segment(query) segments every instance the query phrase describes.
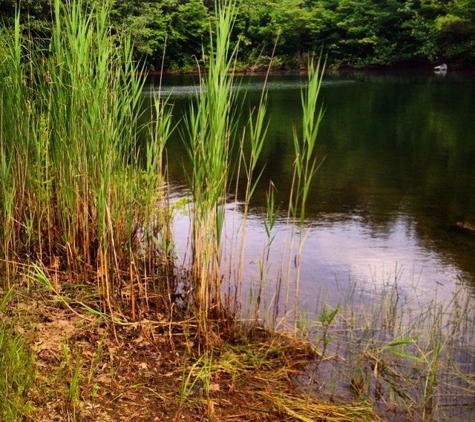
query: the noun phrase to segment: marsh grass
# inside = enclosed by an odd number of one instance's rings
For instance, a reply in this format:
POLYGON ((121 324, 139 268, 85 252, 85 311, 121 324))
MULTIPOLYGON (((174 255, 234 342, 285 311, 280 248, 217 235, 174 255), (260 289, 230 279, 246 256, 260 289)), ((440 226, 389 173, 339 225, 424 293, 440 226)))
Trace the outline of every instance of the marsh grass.
MULTIPOLYGON (((301 90, 302 120, 301 127, 293 127, 293 134, 295 158, 291 190, 287 217, 289 238, 285 243, 289 245, 287 264, 287 268, 282 271, 285 276, 286 283, 283 287, 285 294, 283 314, 287 314, 290 308, 293 312, 298 313, 300 274, 300 261, 306 237, 305 214, 307 200, 310 187, 321 162, 316 154, 317 138, 320 124, 323 117, 323 108, 319 101, 319 94, 324 72, 324 65, 319 61, 315 64, 311 59, 308 66, 308 74, 307 87, 301 90), (291 267, 296 266, 296 273, 294 279, 291 275, 291 267), (291 304, 290 292, 294 290, 294 296, 291 304)), ((279 314, 279 310, 276 306, 274 313, 274 320, 279 314)))
POLYGON ((236 12, 235 5, 231 3, 217 4, 217 17, 204 71, 200 76, 200 89, 185 119, 186 130, 182 134, 190 160, 189 185, 192 197, 192 246, 193 301, 197 304, 202 327, 206 327, 208 318, 227 318, 231 311, 239 308, 243 270, 245 235, 245 223, 238 228, 231 243, 238 246, 233 251, 233 257, 228 261, 227 297, 223 298, 223 248, 223 233, 225 225, 230 223, 226 217, 226 205, 230 198, 237 198, 240 187, 237 181, 235 186, 231 181, 244 179, 244 215, 246 220, 248 206, 260 176, 256 172, 256 166, 264 143, 267 126, 265 86, 258 106, 251 111, 244 110, 245 99, 239 98, 234 73, 237 58, 238 46, 232 47, 231 36, 236 12), (244 127, 239 126, 240 119, 246 113, 250 116, 244 127), (237 156, 237 163, 232 160, 237 156))
POLYGON ((231 74, 234 52, 231 48, 230 41, 233 11, 222 8, 218 13, 215 41, 211 42, 206 74, 200 78, 200 88, 197 101, 192 104, 186 120, 187 131, 185 143, 191 163, 191 173, 189 183, 193 201, 192 234, 192 274, 195 281, 194 290, 194 299, 200 308, 199 313, 204 325, 211 311, 219 316, 222 311, 220 255, 221 235, 224 222, 224 208, 227 198, 231 143, 233 139, 233 107, 235 100, 235 92, 232 88, 233 78, 231 74))
POLYGON ((142 99, 143 76, 138 75, 140 69, 132 59, 132 46, 129 38, 110 34, 108 5, 103 5, 87 10, 81 1, 63 3, 57 0, 53 4, 54 19, 51 38, 48 43, 32 40, 22 32, 22 17, 17 14, 13 31, 5 29, 0 48, 2 62, 0 92, 2 101, 0 142, 1 182, 0 207, 4 223, 0 233, 3 262, 7 272, 17 271, 17 263, 32 262, 61 274, 61 283, 79 284, 95 282, 102 302, 100 308, 112 316, 117 312, 130 314, 132 319, 140 317, 141 310, 165 284, 166 273, 157 274, 156 269, 168 262, 170 238, 162 160, 164 147, 170 130, 168 110, 164 101, 156 101, 153 120, 148 127, 152 138, 144 152, 140 151, 137 143, 138 123, 142 99), (140 156, 146 155, 145 166, 140 156))
MULTIPOLYGON (((101 302, 97 312, 108 313, 112 322, 124 317, 137 320, 162 296, 168 296, 168 304, 174 293, 174 256, 166 178, 165 145, 172 130, 171 109, 159 93, 152 102, 152 118, 140 132, 150 134, 145 144, 138 141, 144 77, 137 75, 140 69, 133 61, 130 38, 110 34, 108 5, 87 9, 81 1, 64 4, 57 0, 53 4, 53 22, 51 40, 38 42, 22 32, 21 16, 17 15, 13 32, 4 31, 8 41, 1 44, 2 68, 1 156, 2 170, 0 206, 5 223, 0 234, 4 266, 7 272, 18 270, 18 264, 30 264, 46 273, 59 295, 62 283, 77 284, 95 283, 101 302)), ((192 250, 190 292, 203 332, 208 333, 208 317, 227 320, 231 311, 241 308, 246 222, 238 229, 241 245, 229 267, 229 295, 223 299, 222 239, 228 199, 237 196, 238 187, 231 186, 230 180, 244 178, 244 201, 245 217, 260 174, 256 174, 256 166, 265 141, 268 123, 265 87, 258 105, 252 110, 244 110, 244 100, 238 100, 233 73, 238 51, 231 39, 236 10, 233 3, 217 4, 217 18, 210 30, 214 33, 207 52, 206 67, 201 74, 199 94, 185 117, 186 129, 182 132, 190 160, 189 184, 192 197, 192 250), (238 127, 239 118, 247 113, 249 117, 244 127, 238 127)), ((304 111, 303 129, 295 129, 296 160, 294 181, 295 185, 289 215, 293 222, 304 220, 306 195, 317 168, 315 145, 321 113, 314 118, 323 71, 311 62, 307 94, 301 94, 304 111)), ((267 275, 264 261, 258 282, 256 316, 259 311, 267 275)), ((269 192, 269 248, 272 241, 272 229, 275 218, 272 186, 269 192)), ((291 279, 288 275, 285 295, 287 308, 291 279)), ((275 303, 278 308, 280 293, 279 286, 275 303)), ((302 236, 297 253, 302 252, 302 236)))
MULTIPOLYGON (((287 420, 312 420, 316 415, 329 421, 377 420, 366 400, 431 420, 446 402, 461 397, 474 398, 473 360, 474 322, 471 306, 456 296, 449 310, 434 302, 422 307, 401 298, 395 283, 376 295, 378 300, 369 303, 350 299, 334 309, 323 306, 314 322, 298 309, 300 261, 306 238, 305 209, 310 186, 322 160, 315 154, 318 131, 323 114, 318 98, 325 65, 310 61, 306 88, 302 92, 303 121, 294 130, 295 161, 286 232, 278 280, 268 281, 269 253, 275 239, 277 211, 274 183, 269 184, 265 225, 266 239, 249 305, 251 319, 245 342, 238 338, 234 321, 241 308, 245 243, 248 208, 260 176, 256 169, 269 124, 265 86, 257 108, 247 111, 238 97, 233 74, 238 50, 230 40, 236 11, 234 4, 219 4, 205 68, 200 75, 200 90, 186 117, 182 135, 191 162, 189 174, 192 257, 190 267, 180 269, 192 298, 185 298, 186 308, 179 310, 175 301, 176 277, 171 221, 173 210, 169 202, 165 146, 172 130, 172 108, 159 93, 152 101, 152 117, 140 133, 147 133, 147 143, 137 142, 144 80, 132 58, 131 40, 109 31, 107 6, 86 10, 83 3, 54 1, 53 33, 49 43, 37 43, 21 30, 21 16, 17 15, 13 31, 4 30, 0 42, 0 123, 0 210, 3 223, 0 228, 0 247, 7 282, 23 274, 27 283, 42 287, 73 315, 95 318, 120 328, 137 326, 150 317, 159 319, 156 338, 167 338, 173 351, 175 338, 184 338, 187 354, 177 376, 182 386, 170 401, 181 410, 196 398, 209 417, 219 418, 219 405, 235 392, 241 403, 255 406, 243 415, 256 415, 261 408, 287 420), (233 259, 223 268, 223 235, 227 222, 227 204, 242 188, 231 180, 244 180, 243 221, 235 233, 233 259), (309 399, 308 392, 320 393, 325 383, 321 374, 330 364, 327 399, 335 400, 342 384, 359 397, 351 406, 309 399), (289 388, 289 381, 298 372, 295 363, 301 357, 314 360, 304 397, 289 388), (270 338, 253 338, 260 325, 304 336, 307 346, 270 338), (68 299, 65 294, 66 284, 74 289, 91 284, 96 287, 92 300, 68 299), (249 118, 243 128, 238 126, 239 118, 248 112, 249 118), (442 386, 455 383, 455 394, 442 386), (256 392, 249 404, 249 391, 256 392)), ((21 340, 2 324, 0 330, 8 381, 0 404, 12 418, 25 414, 24 393, 32 381, 28 353, 21 340)), ((69 383, 67 395, 75 416, 82 386, 94 384, 94 373, 103 359, 102 339, 89 365, 65 346, 63 353, 69 383)), ((109 347, 110 378, 115 379, 114 356, 109 347)))
POLYGON ((35 379, 35 370, 33 356, 25 339, 20 336, 10 325, 6 323, 5 310, 7 303, 12 299, 13 289, 6 291, 0 303, 0 314, 1 318, 0 329, 0 420, 7 422, 13 422, 25 420, 29 415, 32 409, 31 405, 28 398, 29 391, 35 379))
MULTIPOLYGON (((270 119, 267 115, 267 95, 265 81, 258 104, 250 110, 245 110, 245 88, 238 99, 238 86, 233 73, 239 45, 233 46, 230 39, 235 17, 235 5, 231 3, 217 4, 217 16, 205 70, 199 77, 200 89, 185 118, 185 129, 182 133, 190 164, 188 180, 192 197, 191 224, 191 245, 194 301, 198 306, 203 328, 207 326, 207 317, 223 318, 231 309, 239 314, 242 307, 242 290, 245 262, 246 231, 249 205, 261 175, 257 170, 257 164, 264 144, 270 119), (233 198, 242 209, 242 218, 230 235, 232 239, 223 239, 226 225, 235 224, 226 212, 227 204, 233 198), (230 245, 231 252, 224 252, 226 245, 230 245)), ((288 225, 290 237, 287 241, 291 246, 290 254, 283 246, 288 259, 282 259, 281 277, 271 300, 274 307, 271 325, 275 325, 276 320, 287 314, 291 306, 298 307, 299 261, 306 235, 304 227, 306 202, 310 186, 321 160, 317 160, 316 145, 319 125, 324 114, 319 103, 319 94, 324 68, 320 62, 309 61, 307 85, 302 91, 303 122, 294 128, 295 159, 292 194, 288 212, 288 225), (291 274, 291 268, 295 263, 297 267, 296 279, 291 274), (290 299, 291 290, 295 296, 290 299)), ((269 187, 266 229, 268 240, 260 260, 260 272, 252 291, 249 307, 258 321, 263 308, 268 312, 267 280, 269 251, 274 237, 273 230, 277 215, 274 196, 275 187, 271 181, 269 187)))
POLYGON ((328 398, 349 394, 370 400, 375 408, 382 414, 389 412, 394 415, 395 420, 415 420, 428 421, 452 418, 459 413, 463 415, 470 414, 472 408, 470 404, 475 392, 472 381, 475 357, 470 351, 473 346, 473 312, 468 305, 471 299, 462 288, 454 294, 454 300, 449 303, 442 304, 436 300, 425 302, 416 294, 405 296, 392 284, 370 296, 357 296, 358 287, 351 296, 343 299, 338 313, 329 313, 323 305, 320 317, 313 321, 306 321, 305 326, 309 337, 314 339, 317 354, 302 383, 317 394, 328 398))

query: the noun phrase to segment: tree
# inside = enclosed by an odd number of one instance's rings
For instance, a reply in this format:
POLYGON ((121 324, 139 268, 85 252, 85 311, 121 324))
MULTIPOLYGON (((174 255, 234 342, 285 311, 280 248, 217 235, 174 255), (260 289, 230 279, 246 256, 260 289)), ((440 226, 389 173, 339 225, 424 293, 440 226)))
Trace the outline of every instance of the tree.
POLYGON ((40 36, 42 37, 49 36, 51 26, 52 6, 50 0, 0 0, 0 22, 7 26, 12 26, 16 11, 20 12, 22 16, 26 16, 29 18, 24 21, 24 27, 34 36, 40 36))
POLYGON ((170 68, 185 69, 192 69, 200 59, 203 45, 207 45, 209 41, 210 27, 210 15, 202 0, 165 0, 163 10, 167 31, 167 41, 166 62, 170 68))
POLYGON ((127 0, 116 0, 111 12, 112 24, 116 31, 126 31, 131 34, 137 57, 144 58, 155 58, 163 49, 166 36, 166 28, 162 12, 161 3, 137 0, 133 1, 127 0))
POLYGON ((445 60, 457 64, 471 64, 475 63, 475 0, 455 0, 448 4, 444 15, 437 16, 435 20, 435 34, 436 40, 439 50, 439 55, 445 60))

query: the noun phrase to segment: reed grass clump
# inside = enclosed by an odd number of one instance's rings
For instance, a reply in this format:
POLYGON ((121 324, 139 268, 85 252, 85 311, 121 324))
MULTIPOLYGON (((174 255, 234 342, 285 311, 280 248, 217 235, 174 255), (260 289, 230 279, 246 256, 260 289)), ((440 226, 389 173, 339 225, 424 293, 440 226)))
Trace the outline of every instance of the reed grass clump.
MULTIPOLYGON (((223 299, 223 287, 224 271, 222 257, 223 252, 222 235, 226 220, 226 203, 233 197, 237 197, 239 186, 234 186, 230 181, 239 179, 242 174, 245 181, 244 206, 246 210, 255 188, 259 175, 255 174, 256 166, 265 138, 267 121, 266 110, 266 96, 264 88, 260 103, 248 113, 249 118, 244 126, 240 126, 242 116, 247 112, 244 108, 245 101, 238 97, 239 91, 234 73, 239 45, 233 45, 231 37, 236 14, 235 3, 217 3, 217 21, 211 30, 212 35, 204 71, 200 76, 200 90, 185 119, 185 129, 183 136, 190 160, 189 183, 192 199, 192 268, 194 296, 193 300, 198 307, 200 319, 205 327, 207 318, 221 318, 237 307, 236 300, 239 300, 239 294, 229 295, 223 299), (226 309, 222 307, 226 302, 226 309), (232 161, 237 157, 237 162, 232 161)), ((237 259, 232 258, 229 265, 237 265, 228 269, 229 282, 236 281, 234 287, 227 290, 239 291, 242 280, 243 248, 241 248, 237 259)), ((236 238, 241 237, 242 247, 245 240, 245 231, 237 231, 236 238)))
POLYGON ((193 203, 192 248, 192 272, 195 283, 194 299, 200 308, 200 314, 204 319, 213 308, 218 316, 222 310, 220 254, 221 236, 224 219, 224 206, 227 200, 231 144, 233 140, 233 107, 235 103, 235 92, 233 88, 232 64, 235 52, 231 49, 230 42, 232 23, 232 11, 227 11, 223 8, 218 13, 215 42, 211 42, 206 74, 200 79, 200 88, 198 100, 192 104, 186 120, 187 130, 185 143, 191 163, 191 173, 189 180, 193 203))
POLYGON ((6 271, 16 270, 16 262, 34 262, 46 267, 52 279, 59 274, 70 283, 96 283, 101 299, 101 308, 111 314, 120 309, 130 311, 132 318, 138 317, 138 303, 148 300, 148 286, 162 283, 156 271, 167 254, 157 239, 167 239, 167 213, 162 201, 166 193, 161 164, 164 144, 169 132, 169 112, 163 102, 156 103, 155 121, 149 128, 154 134, 148 148, 145 170, 141 163, 137 140, 144 77, 139 75, 140 67, 133 61, 131 39, 110 32, 108 4, 88 8, 80 1, 63 3, 55 0, 53 4, 53 22, 51 38, 47 43, 32 39, 22 31, 22 18, 18 13, 13 30, 3 29, 5 40, 0 47, 2 66, 0 72, 1 123, 0 142, 1 183, 0 206, 3 223, 0 234, 0 248, 6 271))
MULTIPOLYGON (((293 134, 295 158, 292 184, 287 217, 290 228, 290 245, 289 258, 287 262, 287 283, 285 287, 284 315, 288 311, 290 303, 289 292, 294 289, 293 306, 298 313, 300 274, 300 258, 302 254, 306 236, 305 220, 306 216, 306 207, 309 191, 313 180, 322 161, 318 159, 316 151, 319 128, 323 117, 323 108, 319 103, 319 94, 324 72, 324 65, 319 60, 316 64, 311 60, 308 67, 307 87, 301 91, 302 117, 302 124, 300 128, 294 127, 293 134), (291 265, 296 265, 296 274, 291 287, 291 265), (291 256, 295 257, 292 264, 291 256)), ((275 311, 274 318, 279 314, 275 311)))
MULTIPOLYGON (((234 72, 239 45, 230 42, 236 12, 234 2, 217 5, 217 17, 206 62, 206 69, 200 76, 200 90, 185 119, 185 129, 182 133, 190 161, 189 183, 192 199, 192 240, 191 244, 194 302, 198 305, 200 317, 205 327, 208 316, 221 318, 226 313, 222 305, 226 303, 226 311, 241 309, 246 229, 249 205, 261 174, 257 172, 257 165, 264 144, 270 119, 267 115, 267 103, 266 82, 263 87, 260 101, 249 111, 244 108, 246 91, 239 93, 239 85, 235 79, 234 72), (226 205, 233 198, 242 205, 243 213, 242 220, 232 233, 232 239, 227 239, 232 255, 225 263, 223 259, 223 232, 226 224, 234 224, 226 218, 226 205), (226 280, 228 289, 222 287, 226 280), (223 290, 228 295, 223 298, 223 290)), ((294 170, 293 191, 289 206, 288 217, 292 246, 295 240, 297 223, 303 229, 305 214, 305 206, 310 186, 320 164, 316 155, 316 145, 319 126, 323 113, 319 106, 319 92, 322 81, 324 66, 310 60, 307 86, 302 91, 303 121, 295 129, 294 143, 296 156, 294 170)), ((290 252, 287 269, 284 286, 280 280, 276 287, 273 316, 274 322, 282 313, 281 292, 285 299, 284 314, 288 311, 290 290, 295 290, 294 305, 297 306, 298 288, 298 274, 296 284, 289 273, 295 257, 290 252)), ((258 319, 267 286, 266 273, 265 251, 254 302, 248 305, 258 319)), ((270 180, 268 203, 268 219, 266 227, 269 242, 266 248, 268 252, 274 236, 272 232, 277 214, 273 192, 276 188, 270 180)), ((306 236, 302 229, 296 255, 300 256, 306 236)))

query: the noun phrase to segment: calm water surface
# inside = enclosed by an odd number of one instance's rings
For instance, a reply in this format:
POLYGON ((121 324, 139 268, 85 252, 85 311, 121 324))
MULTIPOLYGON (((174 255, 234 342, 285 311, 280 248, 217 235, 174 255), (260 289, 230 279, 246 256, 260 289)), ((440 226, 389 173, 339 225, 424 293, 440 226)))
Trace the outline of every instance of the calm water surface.
MULTIPOLYGON (((369 290, 397 279, 400 291, 448 299, 459 284, 473 288, 475 277, 475 233, 457 227, 457 222, 475 223, 475 74, 449 72, 445 75, 429 73, 330 73, 325 76, 320 98, 326 111, 319 135, 319 156, 322 162, 311 191, 306 223, 307 237, 302 258, 300 296, 310 308, 323 291, 328 300, 336 305, 340 297, 357 282, 369 290)), ((266 238, 263 223, 265 212, 265 193, 271 180, 276 187, 278 202, 284 216, 292 177, 293 150, 292 129, 301 119, 300 90, 306 78, 297 75, 271 76, 268 86, 270 125, 260 164, 264 170, 260 186, 251 205, 251 216, 247 227, 246 278, 256 280, 266 238)), ((196 76, 176 76, 163 79, 163 93, 170 96, 178 120, 196 92, 196 76)), ((186 195, 185 180, 186 159, 181 139, 176 135, 167 146, 171 178, 176 196, 186 195)), ((285 224, 282 218, 274 230, 275 238, 271 252, 270 284, 276 279, 285 235, 285 224)), ((242 86, 247 87, 250 106, 258 102, 263 80, 262 76, 242 77, 242 86)), ((186 255, 189 219, 183 216, 176 222, 176 238, 180 256, 186 255)), ((226 240, 232 239, 232 233, 239 224, 240 206, 230 201, 226 240)))
MULTIPOLYGON (((425 315, 425 303, 439 301, 448 308, 456 290, 475 293, 475 231, 461 229, 457 224, 475 224, 475 74, 449 72, 445 75, 427 73, 330 73, 325 76, 320 96, 326 110, 319 134, 319 158, 322 162, 311 191, 305 224, 305 241, 301 262, 299 300, 308 311, 311 319, 320 317, 323 302, 336 306, 350 296, 351 304, 361 307, 370 319, 385 312, 378 309, 385 297, 381 292, 397 284, 398 306, 404 309, 400 314, 410 319, 415 313, 425 315)), ((244 291, 258 279, 267 239, 264 227, 266 192, 271 180, 277 189, 277 201, 282 213, 274 229, 266 285, 271 298, 280 273, 287 278, 287 267, 279 264, 290 262, 290 280, 296 279, 296 269, 288 249, 288 232, 285 219, 294 160, 292 130, 301 121, 300 92, 304 76, 271 76, 268 86, 270 126, 259 165, 263 171, 259 187, 252 201, 247 227, 244 266, 244 291)), ((473 419, 472 386, 459 379, 444 364, 438 369, 437 420, 465 421, 473 419)), ((197 92, 196 78, 188 76, 164 78, 163 93, 170 96, 177 122, 197 92)), ((175 199, 187 195, 185 174, 187 165, 182 141, 177 133, 168 145, 168 161, 175 199)), ((444 362, 456 362, 460 373, 474 374, 473 333, 469 327, 460 338, 455 335, 444 362)), ((238 256, 236 235, 242 228, 242 197, 229 199, 223 242, 225 259, 238 256)), ((175 238, 181 259, 187 259, 189 215, 178 216, 175 225, 175 238)), ((247 88, 249 107, 258 103, 263 80, 260 76, 242 77, 242 86, 247 88)), ((327 369, 314 369, 324 385, 333 386, 331 373, 337 373, 339 381, 345 379, 345 365, 330 363, 327 369)), ((349 342, 347 359, 358 347, 356 338, 349 342)), ((394 412, 392 421, 406 421, 405 412, 394 412)), ((240 274, 224 271, 225 277, 240 279, 240 274)), ((421 402, 415 386, 415 403, 421 402)), ((348 378, 339 388, 351 384, 348 378)), ((347 343, 336 340, 335 345, 347 343)), ((343 390, 336 395, 346 396, 343 390)))

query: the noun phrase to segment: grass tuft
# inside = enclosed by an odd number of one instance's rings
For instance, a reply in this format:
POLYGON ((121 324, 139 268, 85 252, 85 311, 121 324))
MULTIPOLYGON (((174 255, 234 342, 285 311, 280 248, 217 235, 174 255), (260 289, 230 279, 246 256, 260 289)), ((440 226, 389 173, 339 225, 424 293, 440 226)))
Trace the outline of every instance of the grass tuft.
POLYGON ((26 340, 5 322, 5 308, 12 295, 13 290, 9 289, 5 294, 0 304, 0 314, 2 322, 0 324, 0 420, 7 422, 11 422, 22 421, 30 415, 32 408, 28 395, 35 378, 35 370, 33 357, 26 340))

